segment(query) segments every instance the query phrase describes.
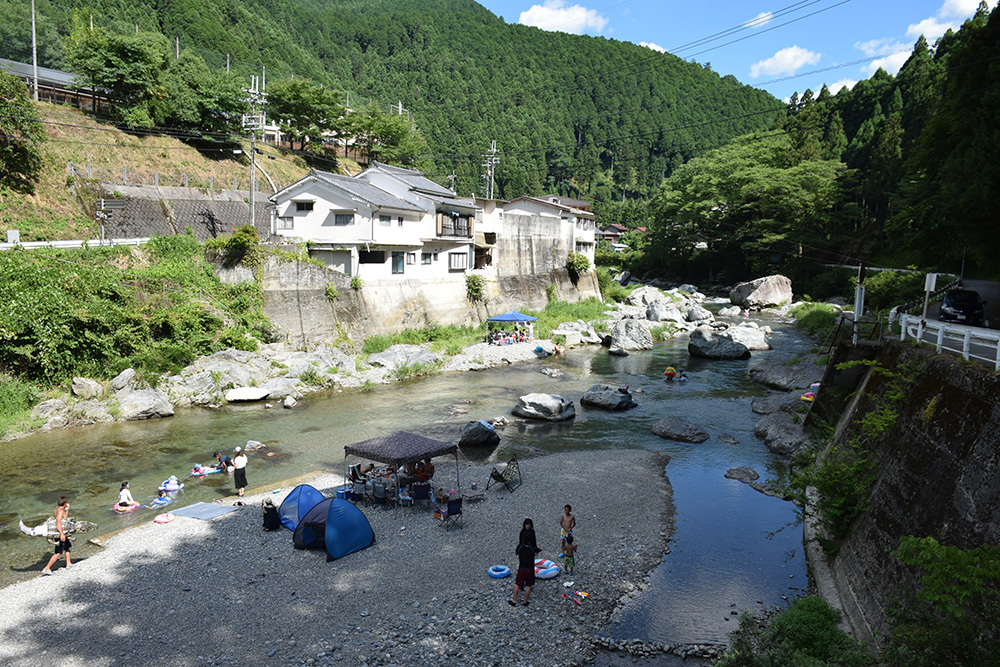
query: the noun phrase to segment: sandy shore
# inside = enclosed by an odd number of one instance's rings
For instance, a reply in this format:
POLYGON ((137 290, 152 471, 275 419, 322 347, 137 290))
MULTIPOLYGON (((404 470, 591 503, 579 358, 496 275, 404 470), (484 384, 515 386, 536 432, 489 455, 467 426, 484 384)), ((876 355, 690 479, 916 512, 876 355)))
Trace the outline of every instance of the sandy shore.
MULTIPOLYGON (((246 498, 247 506, 208 521, 179 517, 170 524, 144 524, 110 538, 105 549, 64 571, 61 560, 54 574, 5 587, 0 605, 0 663, 7 665, 279 665, 302 664, 384 665, 582 665, 591 653, 591 636, 603 633, 613 608, 641 583, 663 553, 673 512, 670 488, 664 473, 665 457, 641 449, 561 453, 521 461, 524 484, 513 493, 493 485, 482 502, 466 503, 463 529, 444 530, 425 508, 401 508, 398 513, 363 507, 376 534, 376 545, 331 563, 322 551, 294 551, 290 531, 265 532, 261 530, 260 495, 246 498), (528 607, 507 605, 514 579, 490 579, 486 569, 500 563, 517 569, 513 551, 522 519, 534 519, 542 557, 558 560, 559 514, 567 502, 575 508, 579 549, 575 575, 537 582, 528 607), (591 593, 580 606, 560 597, 577 589, 591 593)), ((460 471, 464 489, 474 481, 484 487, 491 466, 463 464, 460 471)), ((454 481, 454 463, 443 458, 436 461, 439 483, 454 481)), ((330 494, 341 478, 329 474, 313 484, 330 494)))

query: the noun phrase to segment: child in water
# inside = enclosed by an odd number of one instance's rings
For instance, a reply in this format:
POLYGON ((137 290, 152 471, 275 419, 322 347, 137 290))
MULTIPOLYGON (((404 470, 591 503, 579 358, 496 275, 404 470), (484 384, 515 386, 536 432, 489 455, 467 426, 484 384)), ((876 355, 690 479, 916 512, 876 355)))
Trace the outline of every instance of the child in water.
POLYGON ((166 491, 162 489, 159 489, 157 498, 152 501, 152 505, 156 506, 160 506, 168 504, 173 500, 167 496, 166 491))

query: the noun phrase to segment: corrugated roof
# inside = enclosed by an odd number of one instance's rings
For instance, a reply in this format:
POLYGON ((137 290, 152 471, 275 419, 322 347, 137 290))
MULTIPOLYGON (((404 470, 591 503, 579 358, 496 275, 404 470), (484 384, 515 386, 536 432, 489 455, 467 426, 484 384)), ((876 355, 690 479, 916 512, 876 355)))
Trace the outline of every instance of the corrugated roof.
MULTIPOLYGON (((38 77, 39 83, 67 89, 71 89, 81 85, 77 80, 77 75, 44 67, 38 67, 38 77)), ((33 78, 33 72, 31 64, 0 58, 0 67, 6 70, 13 75, 22 78, 33 78)))
POLYGON ((445 197, 454 197, 455 193, 427 178, 419 171, 384 164, 376 161, 372 163, 371 168, 377 169, 393 176, 404 182, 413 190, 445 197))
POLYGON ((400 198, 366 181, 329 172, 313 169, 311 175, 377 208, 387 208, 410 211, 423 212, 423 209, 408 201, 400 198))

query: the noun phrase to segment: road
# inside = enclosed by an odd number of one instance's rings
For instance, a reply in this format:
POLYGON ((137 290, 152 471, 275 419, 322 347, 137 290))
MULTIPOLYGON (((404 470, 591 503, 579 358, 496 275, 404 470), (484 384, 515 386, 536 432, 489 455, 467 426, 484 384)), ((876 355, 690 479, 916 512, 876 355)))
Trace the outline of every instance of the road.
MULTIPOLYGON (((981 280, 963 279, 964 289, 976 291, 985 302, 985 310, 988 329, 1000 329, 1000 283, 981 280)), ((936 301, 928 304, 927 318, 931 320, 938 320, 941 301, 936 301)), ((919 311, 913 314, 919 315, 919 311)))

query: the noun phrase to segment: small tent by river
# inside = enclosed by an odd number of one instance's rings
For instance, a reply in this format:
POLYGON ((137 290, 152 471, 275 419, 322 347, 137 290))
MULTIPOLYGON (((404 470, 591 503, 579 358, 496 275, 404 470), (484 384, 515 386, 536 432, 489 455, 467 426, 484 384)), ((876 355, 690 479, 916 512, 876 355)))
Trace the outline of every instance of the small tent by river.
POLYGON ((375 536, 370 523, 361 510, 347 500, 339 498, 325 498, 308 511, 295 529, 292 543, 297 550, 324 546, 330 559, 336 559, 366 548, 375 542, 375 536))
POLYGON ((285 497, 278 510, 281 523, 290 530, 295 531, 297 527, 308 511, 325 498, 321 492, 308 484, 302 484, 297 486, 285 497))

